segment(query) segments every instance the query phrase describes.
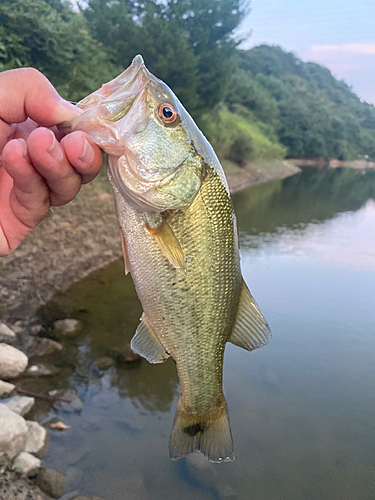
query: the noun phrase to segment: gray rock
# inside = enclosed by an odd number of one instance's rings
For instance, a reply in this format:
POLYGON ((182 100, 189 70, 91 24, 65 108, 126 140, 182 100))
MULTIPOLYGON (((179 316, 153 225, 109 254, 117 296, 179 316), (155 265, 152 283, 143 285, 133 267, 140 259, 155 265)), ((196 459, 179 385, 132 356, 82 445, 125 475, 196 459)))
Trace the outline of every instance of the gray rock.
POLYGON ((1 500, 46 500, 46 496, 42 493, 39 488, 34 485, 29 481, 25 479, 20 479, 14 482, 13 482, 7 486, 3 486, 1 489, 1 500))
POLYGON ((42 356, 49 355, 60 351, 64 348, 60 343, 47 338, 36 337, 30 340, 28 344, 29 344, 29 355, 38 356, 42 356))
POLYGON ((72 389, 61 389, 59 390, 54 390, 49 392, 50 395, 65 399, 69 401, 69 403, 64 402, 60 401, 56 401, 53 406, 56 408, 69 412, 81 410, 83 406, 83 402, 79 397, 76 391, 72 389))
POLYGON ((26 375, 30 377, 44 377, 57 375, 61 370, 53 365, 45 363, 43 364, 37 363, 39 364, 34 364, 29 367, 26 371, 26 375))
POLYGON ((32 454, 40 458, 45 455, 49 445, 49 438, 47 430, 36 422, 32 421, 26 421, 27 429, 28 427, 27 439, 24 451, 32 454))
POLYGON ((111 357, 105 356, 97 359, 96 358, 96 363, 98 367, 100 370, 104 370, 114 365, 114 361, 111 357))
POLYGON ((119 365, 136 364, 141 362, 142 361, 142 357, 137 353, 135 353, 131 348, 129 343, 125 348, 117 352, 116 360, 119 365))
POLYGON ((16 335, 12 329, 8 327, 5 323, 1 322, 0 323, 0 340, 3 342, 12 342, 16 339, 16 335))
POLYGON ((14 397, 3 400, 3 404, 4 404, 12 411, 16 413, 21 416, 25 415, 30 411, 36 401, 33 397, 15 396, 14 397))
POLYGON ((3 396, 8 395, 15 389, 15 385, 12 384, 4 381, 0 380, 0 397, 3 396))
POLYGON ((23 334, 25 331, 25 324, 22 322, 24 321, 18 320, 20 321, 16 321, 11 327, 12 331, 17 335, 18 334, 23 334))
POLYGON ((4 404, 0 404, 0 464, 10 461, 22 451, 26 443, 27 437, 27 426, 25 420, 19 415, 13 412, 4 404))
POLYGON ((37 486, 43 491, 49 495, 54 498, 58 498, 62 495, 65 485, 66 479, 65 475, 59 472, 52 469, 46 468, 41 468, 38 474, 36 482, 37 486))
POLYGON ((24 451, 19 454, 16 458, 13 463, 14 466, 22 470, 24 474, 28 477, 35 476, 38 471, 41 465, 41 460, 29 453, 24 451))
POLYGON ((9 345, 0 342, 0 378, 6 380, 12 379, 18 377, 26 369, 28 362, 28 358, 24 353, 17 349, 9 345))
POLYGON ((58 320, 54 322, 53 327, 54 325, 54 332, 57 336, 62 337, 67 337, 71 338, 75 337, 79 335, 83 328, 83 323, 76 319, 68 318, 66 319, 58 320))
POLYGON ((39 334, 40 332, 44 330, 43 326, 39 324, 35 324, 37 325, 32 325, 30 328, 30 335, 34 335, 34 336, 39 334))

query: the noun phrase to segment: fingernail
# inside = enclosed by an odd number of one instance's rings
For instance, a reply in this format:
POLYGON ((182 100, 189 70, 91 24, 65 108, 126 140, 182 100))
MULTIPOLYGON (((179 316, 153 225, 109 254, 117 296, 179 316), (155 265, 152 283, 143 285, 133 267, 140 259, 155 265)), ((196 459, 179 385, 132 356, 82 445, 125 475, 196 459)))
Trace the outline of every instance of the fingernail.
POLYGON ((27 147, 26 143, 24 139, 18 138, 20 139, 16 139, 23 145, 23 149, 22 156, 25 157, 27 153, 27 147))
POLYGON ((71 116, 70 119, 81 114, 83 111, 83 110, 70 102, 63 99, 61 99, 60 103, 69 113, 73 115, 74 113, 74 116, 71 116))
POLYGON ((61 161, 62 160, 64 156, 61 147, 52 131, 50 131, 50 132, 52 136, 52 141, 51 145, 47 148, 47 150, 52 157, 57 161, 61 161))
POLYGON ((54 120, 56 120, 56 123, 59 123, 71 120, 82 113, 82 110, 68 101, 64 100, 65 99, 60 98, 56 107, 54 115, 54 120))
POLYGON ((93 162, 95 154, 93 147, 90 144, 84 136, 83 138, 84 142, 83 151, 81 155, 79 157, 80 160, 88 164, 90 164, 93 162))

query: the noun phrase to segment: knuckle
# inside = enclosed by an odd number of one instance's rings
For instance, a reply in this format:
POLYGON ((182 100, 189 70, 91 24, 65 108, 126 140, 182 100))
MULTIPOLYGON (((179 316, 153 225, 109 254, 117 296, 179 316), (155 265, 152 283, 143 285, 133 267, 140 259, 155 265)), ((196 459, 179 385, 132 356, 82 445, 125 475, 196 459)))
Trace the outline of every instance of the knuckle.
POLYGON ((20 68, 21 71, 23 71, 25 77, 30 81, 30 80, 35 81, 45 81, 46 78, 45 77, 40 71, 36 69, 31 67, 26 67, 28 68, 20 68))

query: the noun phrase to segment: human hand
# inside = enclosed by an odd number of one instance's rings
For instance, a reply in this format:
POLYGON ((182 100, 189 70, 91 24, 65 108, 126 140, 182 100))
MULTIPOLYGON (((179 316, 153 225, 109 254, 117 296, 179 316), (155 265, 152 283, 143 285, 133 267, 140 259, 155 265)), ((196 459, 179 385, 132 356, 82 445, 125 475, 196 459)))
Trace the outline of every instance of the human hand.
POLYGON ((0 73, 0 256, 9 255, 31 231, 47 214, 50 206, 59 206, 67 203, 73 199, 80 189, 81 185, 93 180, 98 173, 102 163, 102 156, 100 150, 85 133, 77 131, 64 136, 54 127, 63 121, 70 120, 79 114, 80 110, 60 97, 50 82, 37 70, 30 68, 21 68, 0 73))

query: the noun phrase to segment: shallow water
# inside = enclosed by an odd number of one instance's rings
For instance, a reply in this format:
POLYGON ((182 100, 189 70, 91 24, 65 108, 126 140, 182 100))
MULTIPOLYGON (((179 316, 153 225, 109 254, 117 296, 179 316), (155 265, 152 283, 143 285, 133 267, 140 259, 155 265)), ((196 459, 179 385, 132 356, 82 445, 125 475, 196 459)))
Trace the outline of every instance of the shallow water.
POLYGON ((137 499, 208 499, 230 498, 262 500, 368 500, 375 498, 374 458, 375 454, 374 393, 375 367, 375 175, 371 172, 364 174, 350 170, 336 171, 304 172, 282 181, 273 181, 247 189, 234 197, 239 226, 243 275, 272 328, 273 338, 269 345, 250 353, 229 344, 225 353, 224 388, 228 403, 236 456, 235 463, 211 465, 198 478, 184 459, 174 463, 167 458, 167 448, 179 391, 178 379, 173 361, 151 366, 145 361, 134 367, 114 366, 103 372, 97 369, 94 360, 103 355, 113 356, 129 341, 137 325, 141 310, 129 276, 125 278, 121 261, 96 272, 58 297, 47 307, 53 320, 57 314, 69 314, 83 321, 85 329, 77 339, 65 341, 65 354, 49 358, 63 370, 59 376, 40 382, 40 390, 62 387, 74 387, 85 403, 80 413, 66 413, 40 401, 34 416, 42 423, 57 415, 71 428, 61 433, 51 432, 51 444, 44 462, 68 475, 67 491, 77 490, 80 494, 100 496, 107 500, 123 500, 131 490, 137 499))

